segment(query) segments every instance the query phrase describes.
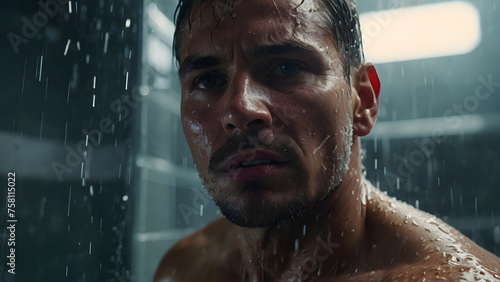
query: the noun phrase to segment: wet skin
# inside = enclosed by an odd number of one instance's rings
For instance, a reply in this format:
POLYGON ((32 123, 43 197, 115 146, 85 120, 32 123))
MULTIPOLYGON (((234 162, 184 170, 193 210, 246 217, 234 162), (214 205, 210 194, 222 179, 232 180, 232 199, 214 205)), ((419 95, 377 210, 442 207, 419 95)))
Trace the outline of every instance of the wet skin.
MULTIPOLYGON (((291 232, 289 237, 284 236, 276 241, 275 237, 269 235, 264 245, 264 276, 249 278, 242 259, 241 229, 224 218, 219 218, 201 230, 179 241, 163 258, 156 273, 154 281, 300 281, 299 276, 305 281, 456 281, 463 279, 465 281, 496 281, 500 280, 500 266, 498 257, 484 250, 469 239, 436 217, 389 197, 367 183, 368 189, 363 240, 352 254, 347 254, 336 243, 342 244, 346 237, 352 236, 345 231, 344 236, 328 240, 328 229, 335 228, 329 224, 318 233, 314 232, 316 221, 306 224, 306 230, 311 230, 313 234, 302 236, 302 230, 291 232), (289 238, 299 238, 301 243, 309 240, 310 244, 301 246, 298 253, 282 251, 274 255, 272 250, 275 243, 290 250, 294 250, 294 243, 289 238), (273 278, 267 273, 277 273, 273 278), (295 265, 294 260, 300 261, 295 265), (278 266, 277 272, 274 264, 278 266)), ((354 202, 360 202, 359 196, 351 195, 350 200, 354 202)))
POLYGON ((202 181, 227 218, 221 218, 175 244, 164 257, 157 270, 155 281, 316 281, 372 279, 400 280, 481 277, 492 280, 500 279, 500 260, 436 218, 388 197, 366 181, 362 173, 359 138, 369 133, 377 116, 379 87, 377 72, 371 63, 364 63, 354 71, 350 83, 345 79, 338 49, 326 29, 315 1, 306 1, 296 9, 300 1, 257 0, 241 2, 235 9, 236 21, 227 12, 218 26, 214 19, 211 4, 196 4, 192 13, 192 26, 184 30, 179 55, 182 92, 181 114, 184 131, 202 181))

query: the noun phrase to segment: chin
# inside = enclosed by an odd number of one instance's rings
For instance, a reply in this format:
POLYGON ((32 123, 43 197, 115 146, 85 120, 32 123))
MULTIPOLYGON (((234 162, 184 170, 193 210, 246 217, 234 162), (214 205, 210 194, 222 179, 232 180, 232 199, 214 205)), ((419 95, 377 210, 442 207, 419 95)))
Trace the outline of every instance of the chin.
POLYGON ((302 215, 313 208, 317 203, 322 201, 327 196, 312 197, 306 193, 307 189, 302 188, 306 186, 299 186, 279 192, 269 190, 265 190, 261 188, 248 189, 235 195, 229 196, 213 198, 215 202, 220 209, 222 214, 233 223, 241 227, 252 228, 258 228, 275 226, 287 221, 290 221, 302 215))
POLYGON ((245 208, 237 207, 233 205, 221 204, 217 203, 223 215, 234 224, 241 227, 252 228, 259 228, 276 226, 286 221, 289 221, 303 214, 310 206, 305 203, 298 203, 275 207, 276 206, 269 206, 265 204, 249 206, 245 208))

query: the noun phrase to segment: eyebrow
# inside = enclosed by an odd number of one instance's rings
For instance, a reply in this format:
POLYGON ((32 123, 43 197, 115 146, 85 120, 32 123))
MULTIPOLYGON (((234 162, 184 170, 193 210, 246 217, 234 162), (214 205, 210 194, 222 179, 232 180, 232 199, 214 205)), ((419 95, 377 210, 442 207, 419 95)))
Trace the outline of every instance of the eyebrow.
POLYGON ((219 58, 214 56, 188 56, 182 63, 179 68, 179 73, 180 77, 186 76, 188 73, 196 70, 210 68, 221 64, 223 60, 219 58))
MULTIPOLYGON (((250 57, 264 57, 290 53, 304 54, 308 54, 315 53, 316 49, 310 45, 300 42, 285 42, 276 44, 256 46, 252 51, 250 57)), ((215 67, 223 63, 223 59, 219 57, 213 56, 190 56, 185 59, 180 66, 178 71, 181 78, 196 70, 205 69, 215 67)))

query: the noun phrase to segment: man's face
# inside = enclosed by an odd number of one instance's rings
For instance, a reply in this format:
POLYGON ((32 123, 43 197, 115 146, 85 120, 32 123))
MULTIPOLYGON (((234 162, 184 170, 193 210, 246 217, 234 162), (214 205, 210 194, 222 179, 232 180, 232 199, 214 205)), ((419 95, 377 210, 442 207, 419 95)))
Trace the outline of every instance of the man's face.
MULTIPOLYGON (((191 30, 187 25, 182 35, 179 52, 182 93, 181 112, 183 128, 200 176, 205 186, 226 217, 240 226, 253 227, 270 226, 301 214, 325 198, 328 192, 339 184, 348 166, 352 136, 352 124, 351 87, 344 78, 340 55, 333 40, 327 32, 315 1, 306 1, 298 7, 301 1, 273 0, 236 1, 234 20, 226 11, 218 25, 215 19, 212 2, 196 4, 191 14, 191 30)), ((215 8, 217 19, 223 5, 221 1, 215 8)))

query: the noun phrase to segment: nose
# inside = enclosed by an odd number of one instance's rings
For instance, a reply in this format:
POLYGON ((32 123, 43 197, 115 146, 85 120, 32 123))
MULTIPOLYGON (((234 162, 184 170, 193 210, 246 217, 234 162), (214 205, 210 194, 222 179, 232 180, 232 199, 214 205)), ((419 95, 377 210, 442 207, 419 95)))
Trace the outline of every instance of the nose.
POLYGON ((233 79, 226 91, 226 106, 222 116, 222 125, 225 132, 231 135, 241 133, 245 133, 256 132, 264 128, 270 128, 272 121, 272 116, 267 105, 268 104, 262 88, 257 83, 252 81, 248 76, 240 79, 234 78, 233 79))

